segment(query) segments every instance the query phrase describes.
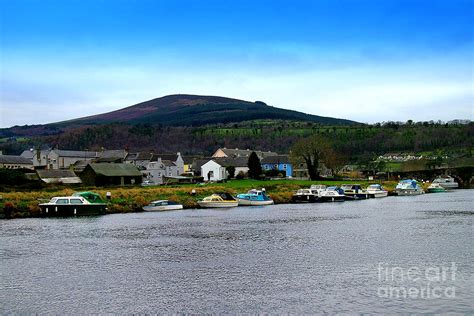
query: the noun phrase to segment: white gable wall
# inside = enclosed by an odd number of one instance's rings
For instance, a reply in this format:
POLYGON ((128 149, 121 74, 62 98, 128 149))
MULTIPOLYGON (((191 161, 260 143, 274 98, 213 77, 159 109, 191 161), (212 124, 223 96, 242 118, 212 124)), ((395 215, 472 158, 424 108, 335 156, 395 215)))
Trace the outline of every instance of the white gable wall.
POLYGON ((211 160, 201 166, 201 174, 204 178, 205 181, 219 181, 223 180, 227 178, 225 167, 222 166, 212 160, 211 160), (210 177, 207 176, 210 174, 210 177))

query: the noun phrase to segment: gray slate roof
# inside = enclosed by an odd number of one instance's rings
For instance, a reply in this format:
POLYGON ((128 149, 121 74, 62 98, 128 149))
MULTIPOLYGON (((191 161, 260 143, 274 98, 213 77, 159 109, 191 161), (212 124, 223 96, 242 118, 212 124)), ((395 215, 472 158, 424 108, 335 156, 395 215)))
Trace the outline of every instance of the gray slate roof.
POLYGON ((248 158, 253 151, 261 158, 261 157, 272 156, 277 155, 277 153, 269 151, 262 151, 246 149, 237 149, 239 148, 234 149, 222 148, 220 149, 229 157, 246 157, 248 158))
POLYGON ((151 161, 157 161, 159 157, 162 160, 167 160, 175 162, 178 158, 177 154, 153 154, 151 161))
POLYGON ((0 163, 7 164, 25 164, 32 165, 32 161, 31 160, 21 156, 9 155, 0 155, 0 163))
POLYGON ((81 179, 72 171, 70 170, 60 170, 40 169, 36 170, 36 171, 39 177, 43 182, 50 183, 76 184, 82 183, 81 179))
POLYGON ((279 163, 286 164, 292 164, 288 155, 274 155, 276 156, 272 156, 266 157, 261 160, 261 164, 281 164, 279 163))
POLYGON ((215 158, 211 159, 213 160, 222 166, 226 167, 230 166, 237 167, 248 167, 248 157, 241 157, 233 158, 230 157, 226 158, 215 158))
POLYGON ((53 151, 57 153, 60 157, 73 157, 78 158, 76 157, 83 158, 94 158, 98 157, 98 153, 94 151, 81 151, 65 150, 61 150, 55 149, 51 151, 53 151))
POLYGON ((131 161, 142 160, 146 161, 146 160, 150 161, 153 155, 153 154, 149 152, 139 152, 135 153, 129 153, 126 158, 126 161, 131 161))
POLYGON ((21 157, 23 157, 31 160, 34 157, 35 153, 34 151, 30 150, 26 150, 22 152, 21 157))
POLYGON ((132 164, 118 163, 91 163, 89 165, 96 174, 106 176, 112 177, 117 176, 131 176, 135 177, 138 176, 142 176, 141 172, 132 164))
POLYGON ((125 159, 125 158, 127 155, 127 151, 125 150, 105 150, 103 151, 98 153, 99 158, 104 159, 114 159, 112 158, 121 159, 125 159))

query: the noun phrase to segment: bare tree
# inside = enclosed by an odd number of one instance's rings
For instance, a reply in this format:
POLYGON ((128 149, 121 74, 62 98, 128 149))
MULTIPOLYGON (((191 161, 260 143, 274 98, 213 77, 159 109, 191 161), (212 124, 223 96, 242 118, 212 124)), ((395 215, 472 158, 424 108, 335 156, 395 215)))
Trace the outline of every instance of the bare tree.
POLYGON ((319 178, 319 172, 318 168, 319 164, 322 160, 326 160, 330 159, 333 154, 333 150, 330 142, 326 139, 318 135, 315 135, 308 138, 301 139, 296 143, 292 147, 290 155, 293 162, 297 164, 303 162, 306 164, 309 176, 311 180, 315 180, 319 178))

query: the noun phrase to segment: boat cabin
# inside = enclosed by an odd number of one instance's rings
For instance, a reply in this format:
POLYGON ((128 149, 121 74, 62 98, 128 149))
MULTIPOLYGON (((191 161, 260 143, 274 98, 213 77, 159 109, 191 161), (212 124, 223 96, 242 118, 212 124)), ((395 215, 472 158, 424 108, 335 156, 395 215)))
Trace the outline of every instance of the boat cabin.
POLYGON ((180 205, 176 202, 175 202, 167 200, 161 200, 157 201, 154 201, 149 204, 151 206, 163 206, 176 205, 180 205))
POLYGON ((341 188, 345 191, 343 192, 350 193, 357 193, 363 190, 361 186, 362 185, 356 184, 346 184, 341 186, 341 188))
POLYGON ((78 196, 80 197, 54 197, 48 202, 49 204, 60 205, 69 205, 67 204, 74 205, 89 204, 89 203, 85 198, 78 196))

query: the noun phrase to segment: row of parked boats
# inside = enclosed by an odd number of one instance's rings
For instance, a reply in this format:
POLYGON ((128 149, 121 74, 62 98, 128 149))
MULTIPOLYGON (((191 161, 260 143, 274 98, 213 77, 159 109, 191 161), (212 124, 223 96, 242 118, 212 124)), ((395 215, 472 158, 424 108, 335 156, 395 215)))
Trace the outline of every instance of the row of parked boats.
MULTIPOLYGON (((374 198, 382 198, 388 196, 388 192, 381 184, 371 184, 364 190, 360 184, 347 184, 340 187, 336 186, 314 185, 307 189, 299 189, 292 197, 292 201, 296 203, 303 202, 307 203, 322 202, 340 202, 348 200, 356 200, 374 198)), ((78 192, 71 196, 63 197, 54 197, 49 202, 39 204, 42 216, 65 216, 96 215, 105 214, 107 207, 107 202, 103 200, 99 195, 93 192, 78 192)), ((207 197, 197 202, 201 208, 227 208, 241 206, 261 206, 275 204, 272 198, 266 194, 265 189, 258 190, 252 189, 246 193, 239 194, 235 197, 228 193, 217 193, 207 197)), ((406 196, 424 194, 424 190, 416 180, 412 179, 407 179, 399 182, 395 190, 395 195, 406 196)), ((458 188, 458 184, 451 177, 447 177, 435 179, 432 184, 426 190, 430 193, 435 193, 444 192, 448 189, 458 188)), ((168 200, 157 200, 142 208, 145 211, 154 211, 177 210, 182 209, 184 205, 168 200)))
MULTIPOLYGON (((93 192, 76 192, 72 196, 58 197, 54 197, 48 202, 39 204, 40 210, 40 215, 47 217, 58 217, 90 215, 98 215, 105 214, 107 209, 107 202, 103 200, 99 195, 93 192)), ((274 204, 274 201, 266 194, 265 189, 259 190, 253 189, 244 194, 239 194, 235 197, 228 193, 217 193, 207 197, 197 203, 203 208, 227 208, 241 206, 261 206, 274 204)), ((173 201, 167 200, 156 200, 143 207, 143 211, 157 211, 176 210, 183 209, 183 205, 173 201)))

